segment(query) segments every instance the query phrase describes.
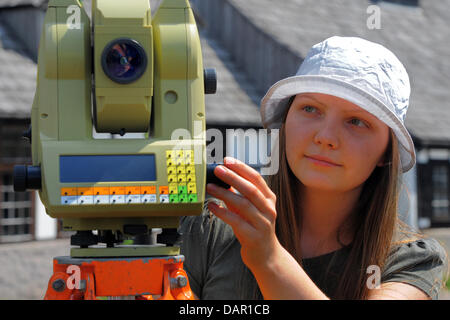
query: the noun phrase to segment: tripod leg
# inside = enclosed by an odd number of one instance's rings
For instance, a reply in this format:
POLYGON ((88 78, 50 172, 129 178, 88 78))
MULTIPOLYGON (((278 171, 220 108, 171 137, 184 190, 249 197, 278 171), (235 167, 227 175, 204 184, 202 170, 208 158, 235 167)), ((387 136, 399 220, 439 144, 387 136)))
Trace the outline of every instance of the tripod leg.
POLYGON ((74 286, 73 280, 68 272, 70 264, 59 264, 57 260, 54 258, 53 274, 49 281, 47 290, 44 299, 49 300, 96 300, 95 280, 92 268, 83 269, 83 266, 79 266, 81 279, 78 284, 74 286))
POLYGON ((157 300, 194 300, 195 298, 193 293, 190 288, 188 279, 187 275, 184 270, 183 269, 182 264, 171 265, 167 265, 164 269, 163 282, 163 295, 157 300))
POLYGON ((88 272, 86 276, 86 290, 84 296, 84 300, 97 300, 95 292, 95 277, 93 273, 92 272, 88 272))
POLYGON ((68 274, 61 272, 55 272, 52 276, 49 281, 47 290, 45 295, 44 300, 69 300, 72 294, 72 290, 68 289, 67 284, 68 274))

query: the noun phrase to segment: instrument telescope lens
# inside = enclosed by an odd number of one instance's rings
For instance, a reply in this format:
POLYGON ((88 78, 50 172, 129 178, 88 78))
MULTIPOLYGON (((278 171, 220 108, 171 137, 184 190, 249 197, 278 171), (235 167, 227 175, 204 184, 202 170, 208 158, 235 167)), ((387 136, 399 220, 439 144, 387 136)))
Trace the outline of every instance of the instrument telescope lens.
POLYGON ((140 78, 145 71, 147 66, 147 56, 144 49, 137 41, 126 38, 120 38, 112 41, 104 48, 101 56, 102 68, 106 75, 113 81, 122 84, 130 83, 140 78))

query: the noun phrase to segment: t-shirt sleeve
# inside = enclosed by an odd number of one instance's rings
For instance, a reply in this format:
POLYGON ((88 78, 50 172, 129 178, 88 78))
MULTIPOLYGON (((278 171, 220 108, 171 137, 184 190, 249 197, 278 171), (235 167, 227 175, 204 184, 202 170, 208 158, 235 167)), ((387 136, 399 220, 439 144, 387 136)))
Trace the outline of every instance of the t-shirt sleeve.
POLYGON ((409 284, 422 290, 430 297, 434 300, 438 299, 438 295, 445 282, 448 268, 448 259, 445 250, 435 239, 430 238, 426 238, 407 243, 403 243, 394 248, 388 258, 382 272, 381 283, 386 282, 400 282, 409 284))

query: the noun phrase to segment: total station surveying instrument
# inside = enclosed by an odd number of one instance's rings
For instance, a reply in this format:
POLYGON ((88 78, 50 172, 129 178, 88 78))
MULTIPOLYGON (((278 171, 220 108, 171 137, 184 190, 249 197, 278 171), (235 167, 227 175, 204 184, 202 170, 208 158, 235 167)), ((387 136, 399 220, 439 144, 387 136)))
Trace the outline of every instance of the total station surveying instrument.
POLYGON ((204 94, 216 92, 216 77, 214 69, 204 69, 199 36, 189 0, 164 0, 152 18, 149 0, 92 0, 91 22, 79 0, 49 0, 39 47, 37 85, 31 113, 31 128, 28 133, 32 149, 32 164, 14 167, 14 186, 16 191, 37 190, 49 216, 62 219, 64 230, 72 231, 70 256, 53 258, 54 268, 45 299, 94 299, 98 297, 132 296, 149 299, 193 299, 183 265, 184 258, 175 244, 180 216, 201 214, 205 198, 205 185, 214 167, 206 164, 206 135, 194 135, 194 122, 205 132, 205 111, 204 94), (97 133, 123 134, 141 132, 146 138, 124 139, 94 139, 94 128, 97 133), (76 286, 71 285, 68 268, 78 268, 81 279, 76 286), (172 139, 172 132, 183 129, 190 133, 191 139, 172 139), (67 23, 69 15, 78 9, 79 24, 67 23), (162 228, 155 244, 151 236, 152 228, 162 228))

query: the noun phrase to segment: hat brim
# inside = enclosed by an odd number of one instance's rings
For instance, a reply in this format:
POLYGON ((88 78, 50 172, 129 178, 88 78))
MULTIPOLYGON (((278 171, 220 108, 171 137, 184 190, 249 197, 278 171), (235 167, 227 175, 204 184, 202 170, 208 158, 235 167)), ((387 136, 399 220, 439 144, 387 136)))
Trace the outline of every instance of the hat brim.
POLYGON ((283 79, 274 84, 268 91, 261 101, 261 118, 264 128, 272 129, 281 127, 282 117, 288 106, 289 99, 293 96, 302 93, 319 93, 331 95, 344 99, 357 105, 369 112, 390 127, 394 132, 399 143, 400 159, 403 173, 411 169, 415 163, 415 151, 413 142, 411 136, 402 122, 384 103, 374 96, 352 84, 339 79, 317 75, 301 75, 283 79))

